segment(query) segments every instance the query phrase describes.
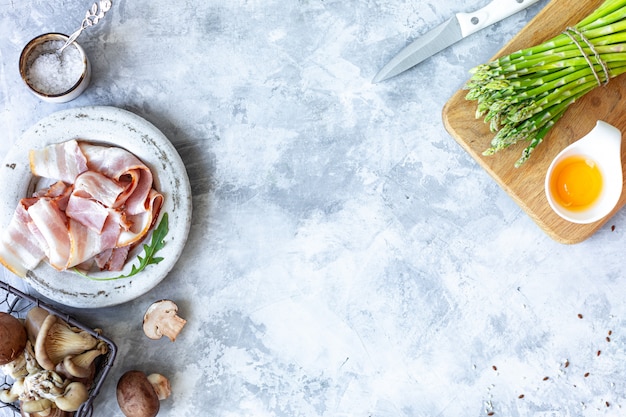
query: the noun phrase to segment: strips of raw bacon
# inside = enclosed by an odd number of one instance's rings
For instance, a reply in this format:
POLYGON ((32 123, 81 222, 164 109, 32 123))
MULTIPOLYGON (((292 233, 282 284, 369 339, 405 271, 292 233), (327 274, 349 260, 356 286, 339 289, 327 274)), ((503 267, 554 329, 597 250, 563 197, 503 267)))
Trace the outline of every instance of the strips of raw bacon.
POLYGON ((56 182, 49 187, 35 192, 32 196, 21 200, 8 227, 0 241, 0 263, 19 276, 25 276, 28 270, 35 268, 44 257, 48 257, 49 264, 60 271, 76 266, 95 265, 103 269, 122 270, 130 249, 144 238, 156 222, 163 203, 163 195, 154 189, 152 172, 144 163, 131 153, 121 148, 97 145, 75 140, 65 142, 30 151, 29 158, 33 174, 56 182))

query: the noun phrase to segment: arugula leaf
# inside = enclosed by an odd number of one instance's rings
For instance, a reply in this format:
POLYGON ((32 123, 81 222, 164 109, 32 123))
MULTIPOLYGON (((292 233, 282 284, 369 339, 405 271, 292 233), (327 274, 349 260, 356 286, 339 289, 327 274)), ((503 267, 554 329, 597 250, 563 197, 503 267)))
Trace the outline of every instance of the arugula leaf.
POLYGON ((101 281, 107 281, 121 279, 131 277, 145 269, 148 265, 157 264, 165 258, 155 256, 157 252, 165 246, 164 240, 169 231, 168 218, 168 212, 164 213, 160 222, 153 232, 150 244, 144 244, 143 247, 144 251, 142 256, 137 256, 139 263, 138 265, 132 265, 131 271, 127 274, 114 277, 98 278, 90 276, 75 268, 74 271, 79 274, 92 280, 101 281))

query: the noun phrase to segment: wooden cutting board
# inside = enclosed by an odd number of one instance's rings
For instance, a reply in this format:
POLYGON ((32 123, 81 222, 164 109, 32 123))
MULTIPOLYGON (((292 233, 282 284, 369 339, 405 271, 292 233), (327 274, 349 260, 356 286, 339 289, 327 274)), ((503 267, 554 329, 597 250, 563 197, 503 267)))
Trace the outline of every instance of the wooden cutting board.
MULTIPOLYGON (((482 152, 488 147, 493 135, 482 119, 475 119, 476 102, 465 100, 466 90, 461 90, 454 94, 443 108, 443 120, 446 129, 455 139, 498 183, 549 236, 559 242, 569 244, 581 242, 589 237, 608 221, 626 202, 626 193, 623 193, 615 210, 607 217, 597 222, 586 225, 574 224, 562 219, 553 212, 547 201, 544 190, 545 174, 553 158, 564 148, 590 131, 599 119, 609 123, 626 133, 626 102, 621 98, 626 96, 626 78, 621 76, 611 80, 606 86, 598 87, 570 106, 566 113, 551 130, 526 163, 519 168, 513 167, 527 143, 519 143, 492 156, 483 156, 482 152)), ((557 35, 567 27, 576 24, 601 4, 602 0, 577 1, 573 0, 553 0, 493 58, 502 56, 543 42, 557 35)), ((622 160, 625 160, 626 146, 622 145, 622 160)))

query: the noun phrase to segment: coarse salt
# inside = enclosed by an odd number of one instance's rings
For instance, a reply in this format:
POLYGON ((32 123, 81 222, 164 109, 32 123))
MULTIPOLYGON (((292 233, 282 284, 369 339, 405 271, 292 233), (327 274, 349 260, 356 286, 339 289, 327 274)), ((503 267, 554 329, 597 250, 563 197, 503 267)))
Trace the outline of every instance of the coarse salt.
POLYGON ((31 63, 27 71, 27 78, 30 85, 39 92, 50 95, 57 95, 68 91, 79 81, 84 69, 83 59, 79 50, 73 45, 68 46, 62 53, 56 52, 64 45, 64 41, 47 41, 33 49, 32 53, 35 58, 31 63))

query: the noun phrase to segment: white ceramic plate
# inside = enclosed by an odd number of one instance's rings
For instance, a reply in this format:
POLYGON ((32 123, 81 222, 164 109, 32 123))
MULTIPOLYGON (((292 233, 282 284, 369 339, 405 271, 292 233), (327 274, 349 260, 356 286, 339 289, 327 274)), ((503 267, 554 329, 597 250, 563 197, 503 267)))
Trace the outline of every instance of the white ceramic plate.
MULTIPOLYGON (((156 255, 165 258, 159 263, 148 267, 132 277, 109 281, 94 281, 70 271, 58 272, 44 261, 27 274, 26 281, 39 293, 52 300, 72 307, 87 308, 111 306, 126 302, 146 293, 164 279, 171 270, 182 252, 188 235, 192 210, 190 184, 183 162, 173 145, 155 126, 133 113, 113 107, 80 107, 55 113, 43 119, 26 131, 9 152, 0 168, 0 177, 4 189, 0 199, 0 223, 3 231, 9 223, 20 198, 25 197, 36 181, 30 170, 28 156, 29 150, 73 139, 117 146, 126 149, 142 160, 153 172, 156 189, 164 195, 164 203, 160 214, 168 213, 169 231, 165 239, 165 246, 156 255)), ((97 277, 116 276, 129 273, 132 264, 138 264, 137 255, 141 255, 143 249, 141 244, 130 255, 124 270, 120 272, 102 272, 90 274, 97 277)), ((144 242, 149 242, 150 234, 144 242)))

